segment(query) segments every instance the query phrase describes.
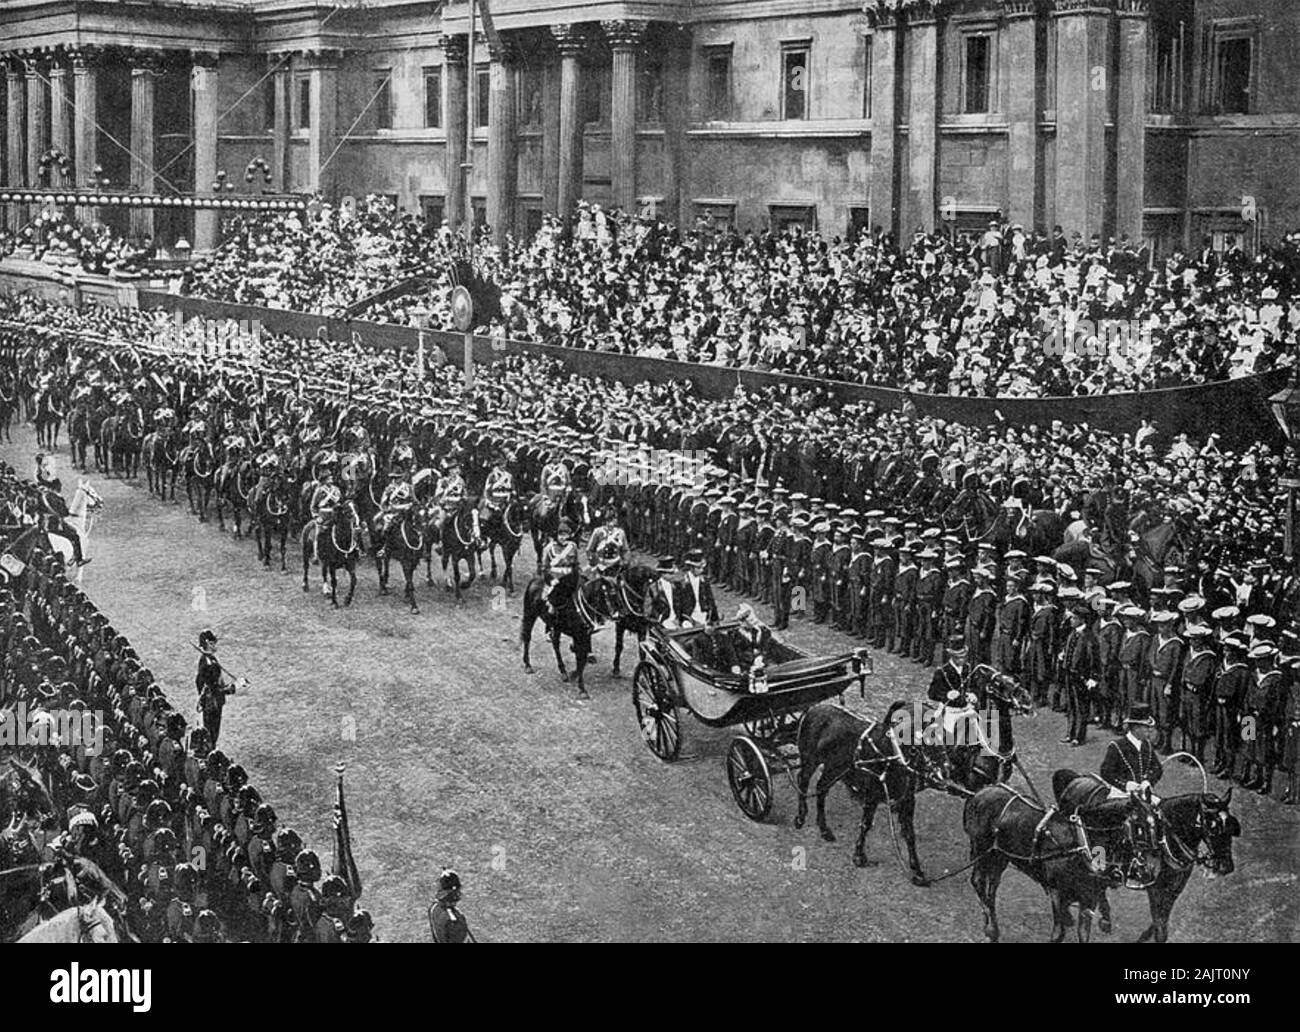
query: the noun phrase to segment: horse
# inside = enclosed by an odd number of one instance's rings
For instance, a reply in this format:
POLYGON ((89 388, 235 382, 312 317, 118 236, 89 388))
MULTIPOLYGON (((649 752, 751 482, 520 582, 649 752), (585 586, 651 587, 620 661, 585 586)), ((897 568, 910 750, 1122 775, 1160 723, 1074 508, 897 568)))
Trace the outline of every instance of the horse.
POLYGON ((127 894, 98 864, 88 858, 72 856, 48 862, 26 864, 0 872, 0 914, 4 914, 4 924, 0 928, 0 942, 24 935, 59 913, 97 900, 106 903, 115 918, 127 911, 127 894))
POLYGON ((36 430, 38 446, 45 449, 54 450, 58 449, 58 440, 63 414, 55 405, 53 397, 54 390, 52 386, 47 386, 38 393, 35 400, 35 412, 33 418, 36 430))
POLYGON ((1111 554, 1086 537, 1064 543, 1051 553, 1051 558, 1057 562, 1067 564, 1081 576, 1088 568, 1092 567, 1101 571, 1097 582, 1105 586, 1123 578, 1128 571, 1127 562, 1120 556, 1111 554))
POLYGON ((165 427, 152 432, 145 436, 142 443, 142 453, 148 489, 151 493, 157 492, 161 500, 168 501, 167 476, 170 472, 170 486, 171 502, 175 502, 176 483, 179 471, 179 457, 172 428, 165 427))
MULTIPOLYGON (((23 531, 5 549, 25 563, 29 561, 32 551, 38 547, 62 557, 65 568, 71 568, 74 552, 71 543, 60 533, 48 531, 44 523, 37 523, 23 531)), ((79 534, 84 554, 96 514, 102 510, 103 504, 101 496, 86 480, 81 479, 68 507, 69 514, 65 521, 74 532, 79 534)))
POLYGON ((572 528, 572 539, 580 547, 585 533, 590 531, 594 524, 594 514, 589 495, 585 490, 571 488, 558 504, 543 492, 534 496, 528 505, 530 531, 537 561, 537 571, 541 573, 541 556, 545 542, 558 536, 560 517, 568 518, 572 528))
POLYGON ((525 508, 517 498, 511 498, 502 509, 489 508, 486 516, 481 522, 481 530, 485 540, 491 566, 490 572, 492 580, 496 581, 498 577, 496 550, 500 549, 502 557, 501 584, 505 586, 509 595, 514 596, 513 561, 520 548, 527 524, 525 508))
POLYGON ((989 496, 979 491, 966 489, 960 492, 956 497, 943 511, 940 518, 944 527, 950 530, 960 531, 966 541, 975 541, 980 539, 990 530, 999 514, 998 506, 989 496))
POLYGON ((68 431, 72 463, 82 470, 86 471, 91 436, 89 426, 89 407, 84 399, 74 404, 68 416, 68 431))
POLYGON ((798 777, 799 804, 794 826, 801 829, 807 820, 809 785, 816 770, 821 769, 816 792, 818 828, 824 841, 836 841, 825 818, 825 800, 831 788, 842 779, 853 796, 861 799, 863 807, 853 858, 856 867, 870 866, 865 844, 878 807, 883 801, 898 818, 898 828, 906 844, 912 883, 920 887, 930 884, 917 854, 914 824, 916 793, 927 787, 951 787, 943 752, 900 741, 895 729, 897 717, 913 705, 900 699, 890 706, 882 722, 864 720, 836 703, 821 703, 809 709, 798 724, 797 740, 800 762, 798 777))
POLYGON ((277 476, 267 482, 261 481, 253 486, 248 497, 249 516, 260 562, 269 569, 271 565, 274 535, 278 535, 282 572, 287 572, 286 557, 286 547, 290 521, 289 513, 290 495, 288 487, 283 477, 277 476))
POLYGON ((615 623, 615 653, 613 662, 612 677, 621 677, 620 664, 626 632, 630 631, 641 641, 650 622, 643 612, 645 591, 657 575, 653 568, 641 564, 623 568, 617 580, 620 606, 619 615, 615 623))
POLYGON ((401 566, 405 583, 403 595, 409 604, 411 613, 418 614, 413 577, 426 548, 425 518, 419 510, 412 508, 388 524, 375 559, 380 585, 380 595, 387 595, 391 559, 396 558, 401 566))
POLYGON ((1078 904, 1077 941, 1089 942, 1091 934, 1091 917, 1104 900, 1104 883, 1098 875, 1081 821, 1050 810, 1003 783, 981 789, 966 801, 963 811, 963 827, 970 842, 971 884, 983 908, 985 935, 994 943, 1001 937, 996 912, 996 897, 1000 881, 1008 865, 1014 865, 1046 890, 1053 914, 1052 942, 1062 942, 1071 922, 1069 907, 1078 904))
POLYGON ((1191 548, 1193 528, 1181 517, 1176 517, 1172 520, 1163 523, 1140 535, 1137 539, 1132 566, 1132 578, 1135 596, 1145 601, 1151 589, 1159 584, 1166 564, 1183 565, 1191 548))
POLYGON ((143 433, 143 418, 138 405, 132 405, 127 409, 107 417, 100 426, 100 448, 106 463, 106 473, 110 475, 119 469, 123 476, 133 478, 138 474, 143 433))
POLYGON ((217 470, 214 477, 214 493, 219 529, 224 530, 224 515, 223 502, 229 502, 231 507, 236 539, 241 538, 241 513, 251 511, 250 493, 253 485, 248 484, 248 477, 252 472, 252 460, 245 458, 238 460, 229 460, 221 465, 217 470))
POLYGON ((987 664, 978 664, 970 674, 970 687, 979 700, 981 709, 996 708, 998 740, 995 744, 986 739, 978 717, 972 717, 968 726, 974 728, 977 741, 971 741, 968 734, 958 743, 950 743, 945 733, 942 747, 946 750, 951 779, 956 784, 965 787, 967 796, 989 785, 1006 781, 1017 761, 1012 723, 1013 715, 1031 716, 1034 711, 1032 694, 1013 677, 1000 673, 987 664))
POLYGON ((323 590, 327 583, 332 607, 337 608, 337 572, 340 567, 346 569, 351 583, 343 605, 350 606, 355 593, 356 583, 355 567, 360 550, 361 522, 354 504, 346 501, 340 503, 327 527, 315 526, 302 536, 303 591, 308 591, 308 578, 314 544, 320 560, 323 590))
POLYGON ((464 583, 465 588, 472 587, 477 575, 476 568, 482 540, 478 510, 465 502, 454 512, 446 514, 439 524, 438 539, 445 579, 445 591, 454 589, 457 603, 462 601, 462 586, 460 564, 464 560, 468 573, 468 578, 464 583))
POLYGON ((545 616, 545 578, 539 576, 531 579, 525 588, 520 633, 524 671, 534 673, 530 660, 531 631, 537 619, 542 618, 552 644, 561 680, 568 683, 569 675, 561 654, 560 643, 562 635, 570 638, 576 663, 577 694, 580 699, 590 697, 585 687, 584 672, 591 653, 591 641, 594 630, 609 621, 617 618, 619 603, 617 585, 609 577, 599 576, 584 582, 576 579, 576 575, 557 584, 552 595, 554 616, 545 616))
POLYGON ((1063 541, 1066 523, 1064 517, 1052 510, 1030 510, 1004 505, 999 511, 993 522, 980 537, 979 541, 993 543, 1000 553, 1014 547, 1019 548, 1033 555, 1045 554, 1057 548, 1063 541))
POLYGON ((200 439, 186 445, 181 451, 178 462, 184 471, 186 492, 191 512, 199 517, 200 522, 207 522, 207 509, 212 489, 213 476, 215 471, 215 460, 208 440, 200 439), (197 505, 195 499, 196 494, 198 498, 197 505))
POLYGON ((62 944, 115 943, 124 941, 115 917, 101 899, 97 899, 88 904, 67 909, 39 924, 15 941, 22 943, 49 943, 62 944))

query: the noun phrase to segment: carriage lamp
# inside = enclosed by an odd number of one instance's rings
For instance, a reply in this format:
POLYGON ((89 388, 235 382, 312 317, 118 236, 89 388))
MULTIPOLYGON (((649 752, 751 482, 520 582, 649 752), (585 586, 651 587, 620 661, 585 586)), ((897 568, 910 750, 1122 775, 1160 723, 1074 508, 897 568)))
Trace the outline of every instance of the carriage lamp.
POLYGON ((749 692, 756 694, 762 694, 768 691, 768 683, 766 665, 761 655, 756 655, 750 669, 748 684, 749 692))
POLYGON ((1300 473, 1296 461, 1297 434, 1300 434, 1300 364, 1292 368, 1291 379, 1287 386, 1269 397, 1268 402, 1272 413, 1287 441, 1287 447, 1283 455, 1288 460, 1278 483, 1287 489, 1284 552, 1289 563, 1293 563, 1295 556, 1296 490, 1300 485, 1300 473))

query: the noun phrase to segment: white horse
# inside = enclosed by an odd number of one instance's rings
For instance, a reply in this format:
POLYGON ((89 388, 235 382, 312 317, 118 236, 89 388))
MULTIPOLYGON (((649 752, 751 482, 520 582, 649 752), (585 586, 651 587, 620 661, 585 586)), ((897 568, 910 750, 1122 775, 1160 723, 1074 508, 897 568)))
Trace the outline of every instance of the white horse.
MULTIPOLYGON (((103 508, 103 499, 85 478, 80 478, 72 499, 68 506, 69 515, 65 522, 79 534, 83 556, 89 557, 88 546, 89 537, 96 518, 103 508)), ((65 538, 57 535, 49 535, 50 547, 63 557, 65 568, 71 572, 71 564, 74 552, 71 545, 65 538)), ((75 582, 80 585, 85 567, 76 568, 75 582)))

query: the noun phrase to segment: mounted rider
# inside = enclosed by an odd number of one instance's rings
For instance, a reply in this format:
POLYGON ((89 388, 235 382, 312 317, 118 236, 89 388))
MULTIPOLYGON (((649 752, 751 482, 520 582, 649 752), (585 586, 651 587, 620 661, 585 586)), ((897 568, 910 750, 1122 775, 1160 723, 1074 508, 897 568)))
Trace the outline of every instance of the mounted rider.
POLYGON ((609 576, 617 576, 621 570, 625 568, 630 556, 630 550, 625 531, 618 524, 618 511, 611 503, 603 512, 603 522, 592 534, 587 545, 588 565, 609 576))
POLYGON ((544 546, 542 557, 542 570, 545 581, 543 599, 549 619, 555 615, 556 609, 553 599, 555 589, 562 583, 568 584, 571 592, 577 588, 580 577, 580 554, 576 543, 572 538, 572 524, 566 516, 559 519, 557 535, 544 546))
POLYGON ((542 469, 539 480, 541 490, 552 506, 561 506, 572 489, 572 475, 569 465, 563 461, 561 452, 557 449, 553 449, 547 462, 542 469))
POLYGON ((72 549, 74 566, 85 566, 90 560, 84 556, 80 533, 67 522, 70 515, 69 508, 61 493, 62 483, 57 476, 53 456, 38 453, 36 457, 36 483, 38 488, 43 524, 47 532, 67 539, 72 549))
POLYGON ((508 466, 508 457, 503 449, 497 448, 493 455, 493 463, 486 478, 480 510, 481 516, 485 519, 503 512, 515 496, 515 479, 508 466))
POLYGON ((389 475, 389 481, 384 490, 380 503, 380 510, 375 519, 376 533, 380 543, 379 554, 384 555, 387 535, 392 526, 401 522, 414 508, 415 500, 410 481, 402 468, 394 468, 389 475))

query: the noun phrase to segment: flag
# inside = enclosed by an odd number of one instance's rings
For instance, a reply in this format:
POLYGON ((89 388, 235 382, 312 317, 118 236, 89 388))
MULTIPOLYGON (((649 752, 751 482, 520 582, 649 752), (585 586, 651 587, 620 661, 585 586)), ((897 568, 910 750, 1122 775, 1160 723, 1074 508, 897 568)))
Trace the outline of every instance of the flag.
POLYGON ((350 832, 343 790, 343 770, 341 765, 335 768, 338 775, 336 787, 336 799, 334 807, 334 850, 332 868, 332 873, 342 878, 347 884, 353 899, 359 899, 362 892, 362 885, 359 873, 353 856, 350 832))

